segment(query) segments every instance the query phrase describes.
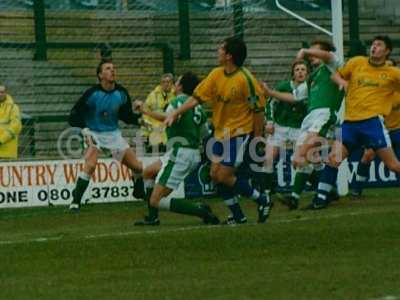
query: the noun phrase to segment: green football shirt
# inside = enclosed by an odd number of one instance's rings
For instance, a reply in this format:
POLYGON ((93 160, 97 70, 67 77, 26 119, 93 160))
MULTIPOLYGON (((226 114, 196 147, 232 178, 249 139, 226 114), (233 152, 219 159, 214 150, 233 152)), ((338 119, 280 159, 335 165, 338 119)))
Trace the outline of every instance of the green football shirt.
MULTIPOLYGON (((304 118, 307 114, 307 105, 305 100, 294 103, 289 103, 281 101, 271 98, 268 103, 266 107, 266 117, 267 121, 272 121, 277 124, 284 127, 299 128, 301 127, 301 124, 304 118)), ((278 83, 274 90, 281 92, 292 93, 295 88, 294 82, 286 80, 278 83)))
MULTIPOLYGON (((201 140, 201 134, 203 125, 206 123, 207 118, 204 110, 200 104, 195 107, 187 111, 181 115, 177 121, 173 123, 171 127, 167 127, 166 132, 169 143, 172 139, 174 148, 178 147, 199 148, 201 140)), ((188 100, 189 96, 182 94, 171 100, 166 110, 167 113, 169 113, 174 110, 175 110, 188 100)))
POLYGON ((338 86, 331 80, 331 76, 335 73, 337 69, 341 64, 338 58, 332 53, 334 55, 334 59, 328 64, 323 63, 313 71, 308 80, 308 107, 309 111, 320 108, 328 108, 336 112, 338 111, 341 105, 342 100, 344 96, 344 92, 339 90, 338 86))

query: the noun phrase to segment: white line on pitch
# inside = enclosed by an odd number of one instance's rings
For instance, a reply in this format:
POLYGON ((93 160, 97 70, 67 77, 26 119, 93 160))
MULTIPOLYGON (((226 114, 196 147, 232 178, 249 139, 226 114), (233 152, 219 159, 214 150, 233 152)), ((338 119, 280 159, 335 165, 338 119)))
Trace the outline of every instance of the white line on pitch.
MULTIPOLYGON (((216 230, 214 229, 233 227, 228 225, 223 226, 219 225, 208 226, 202 225, 198 225, 194 226, 187 226, 176 228, 156 230, 134 231, 117 232, 100 234, 96 234, 86 235, 77 239, 84 240, 89 240, 113 237, 130 236, 148 234, 170 233, 177 232, 182 232, 198 230, 216 230)), ((267 225, 270 224, 289 223, 309 221, 323 219, 332 219, 344 217, 349 216, 366 215, 382 213, 388 211, 384 210, 383 211, 375 210, 377 211, 342 213, 316 216, 308 217, 293 218, 289 219, 274 220, 270 220, 267 225)), ((0 245, 10 245, 28 243, 41 243, 53 241, 58 241, 63 239, 63 235, 58 236, 46 237, 41 237, 29 239, 19 240, 0 240, 0 245)), ((251 226, 258 225, 255 223, 251 223, 244 225, 237 225, 240 226, 251 226)))

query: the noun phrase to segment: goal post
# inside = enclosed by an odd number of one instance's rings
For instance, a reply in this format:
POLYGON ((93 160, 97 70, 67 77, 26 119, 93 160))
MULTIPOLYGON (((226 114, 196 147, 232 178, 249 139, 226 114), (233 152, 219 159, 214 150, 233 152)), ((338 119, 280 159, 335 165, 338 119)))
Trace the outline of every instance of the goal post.
POLYGON ((337 50, 337 54, 342 61, 344 57, 343 44, 343 13, 342 0, 331 0, 331 7, 332 15, 331 13, 332 23, 332 27, 331 31, 330 31, 307 19, 299 15, 282 5, 279 0, 275 0, 276 6, 281 10, 297 19, 310 26, 326 34, 331 37, 335 46, 337 50))

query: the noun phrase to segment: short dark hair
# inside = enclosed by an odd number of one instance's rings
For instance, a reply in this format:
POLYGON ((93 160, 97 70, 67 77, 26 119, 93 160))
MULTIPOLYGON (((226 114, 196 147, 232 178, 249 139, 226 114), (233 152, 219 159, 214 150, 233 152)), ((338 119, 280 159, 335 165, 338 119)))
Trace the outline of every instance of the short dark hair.
POLYGON ((308 74, 310 71, 310 67, 308 62, 304 60, 300 59, 296 59, 292 64, 291 69, 291 76, 294 76, 294 70, 296 66, 301 64, 306 66, 308 74))
POLYGON ((196 74, 195 74, 190 71, 188 71, 183 74, 179 80, 179 82, 182 86, 182 92, 187 95, 192 95, 194 90, 200 82, 199 79, 196 74))
POLYGON ((235 37, 229 37, 224 40, 224 47, 225 51, 231 55, 232 55, 233 62, 236 66, 241 67, 243 64, 247 56, 247 48, 245 43, 241 38, 235 37))
POLYGON ((391 53, 393 49, 393 43, 389 36, 385 35, 377 35, 379 36, 375 36, 372 41, 373 42, 377 40, 382 41, 385 43, 386 48, 390 50, 391 53))
POLYGON ((319 39, 315 39, 311 44, 311 46, 315 45, 319 45, 321 49, 327 51, 331 52, 335 52, 336 51, 336 47, 334 46, 332 42, 325 40, 319 39))
POLYGON ((96 69, 96 74, 99 79, 99 75, 102 71, 102 68, 104 64, 111 63, 112 63, 112 60, 110 59, 105 59, 101 60, 96 69))

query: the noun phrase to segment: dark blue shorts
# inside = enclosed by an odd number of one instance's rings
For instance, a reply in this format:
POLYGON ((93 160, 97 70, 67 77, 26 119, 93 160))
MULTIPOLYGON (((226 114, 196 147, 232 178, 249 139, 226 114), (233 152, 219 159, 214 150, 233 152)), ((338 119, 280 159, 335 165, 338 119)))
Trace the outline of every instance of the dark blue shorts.
POLYGON ((392 146, 397 158, 400 159, 400 129, 397 129, 389 131, 389 135, 391 140, 392 146))
POLYGON ((214 141, 212 148, 212 153, 214 157, 213 159, 217 158, 217 161, 223 165, 237 168, 243 163, 249 142, 250 142, 250 134, 245 134, 228 139, 219 141, 214 141))
POLYGON ((383 119, 380 117, 374 117, 369 119, 360 121, 344 121, 341 127, 341 138, 342 142, 345 146, 349 152, 362 147, 367 148, 371 148, 374 150, 390 147, 391 143, 389 135, 383 123, 383 119))

